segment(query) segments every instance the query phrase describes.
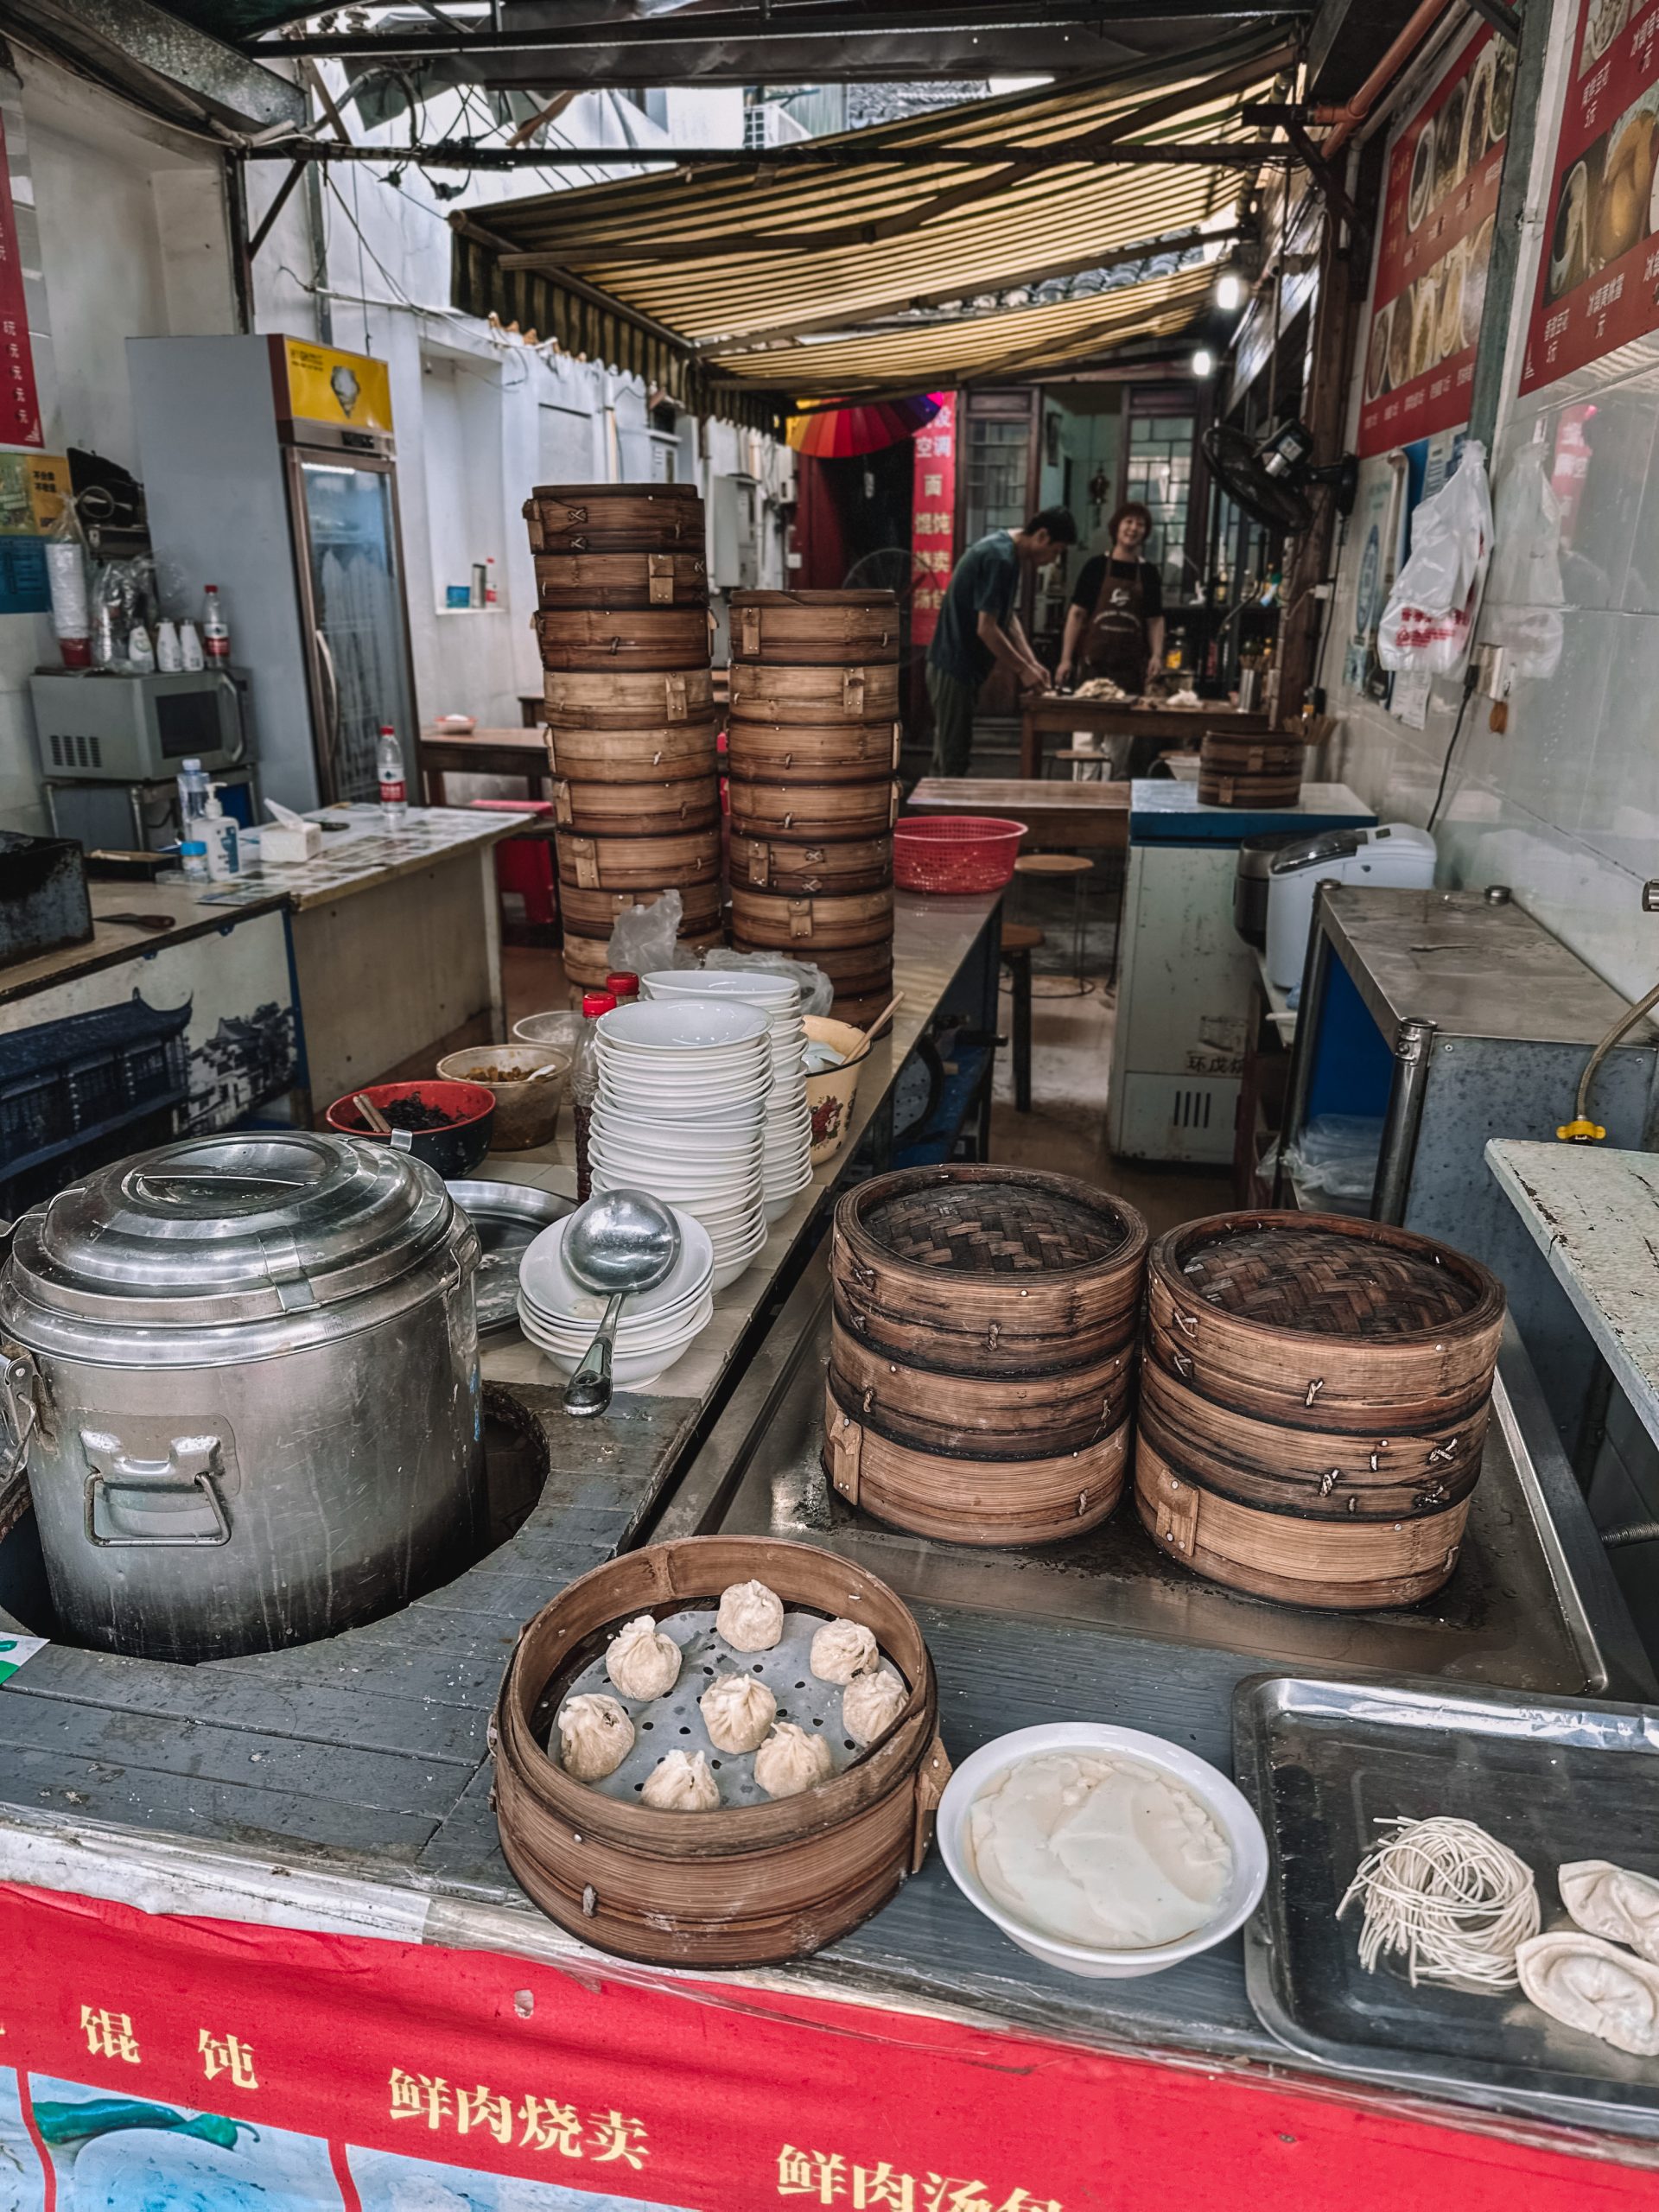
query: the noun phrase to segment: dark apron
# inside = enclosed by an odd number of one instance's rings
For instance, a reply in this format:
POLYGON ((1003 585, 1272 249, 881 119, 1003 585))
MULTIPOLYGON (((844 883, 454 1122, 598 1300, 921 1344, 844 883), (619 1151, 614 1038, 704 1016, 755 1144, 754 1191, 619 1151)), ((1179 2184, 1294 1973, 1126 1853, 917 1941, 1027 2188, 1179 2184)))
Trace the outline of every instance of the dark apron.
POLYGON ((1144 613, 1141 563, 1135 563, 1131 576, 1113 574, 1110 560, 1083 639, 1083 662, 1087 677, 1107 677, 1132 696, 1139 696, 1146 688, 1150 643, 1144 613))

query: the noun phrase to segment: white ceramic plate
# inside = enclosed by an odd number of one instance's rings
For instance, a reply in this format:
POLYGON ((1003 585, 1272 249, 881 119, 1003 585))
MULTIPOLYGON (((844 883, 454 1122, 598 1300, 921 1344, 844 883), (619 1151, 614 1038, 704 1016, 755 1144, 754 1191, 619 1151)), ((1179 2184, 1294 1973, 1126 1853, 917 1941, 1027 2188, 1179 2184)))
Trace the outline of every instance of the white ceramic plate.
POLYGON ((1046 1724, 1014 1732, 987 1744, 957 1767, 944 1793, 937 1815, 937 1837, 947 1869, 967 1898, 1022 1949, 1063 1971, 1086 1978, 1135 1978, 1150 1974, 1206 1950, 1236 1931, 1254 1911, 1265 1887, 1268 1865, 1268 1846, 1259 1820, 1243 1794, 1217 1769, 1173 1743, 1142 1731, 1085 1722, 1046 1724), (1065 1942, 1015 1920, 981 1885, 967 1844, 969 1809, 997 1777, 1022 1760, 1051 1751, 1120 1756, 1155 1770, 1193 1792, 1221 1828, 1233 1853, 1230 1878, 1216 1912, 1205 1925, 1175 1942, 1132 1950, 1099 1948, 1065 1942))

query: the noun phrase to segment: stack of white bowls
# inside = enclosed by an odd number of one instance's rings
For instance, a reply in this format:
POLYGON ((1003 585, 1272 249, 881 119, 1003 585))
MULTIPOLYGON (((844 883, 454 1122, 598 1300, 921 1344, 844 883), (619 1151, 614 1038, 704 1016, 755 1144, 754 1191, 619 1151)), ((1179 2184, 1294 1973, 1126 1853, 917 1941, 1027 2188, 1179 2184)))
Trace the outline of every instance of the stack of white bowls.
MULTIPOLYGON (((613 1350, 612 1381, 618 1389, 641 1389, 674 1364, 707 1325, 713 1311, 715 1256, 709 1235, 696 1220, 680 1208, 671 1207, 680 1231, 681 1249, 674 1268, 661 1284, 626 1300, 619 1321, 613 1350)), ((574 1373, 592 1342, 608 1301, 579 1284, 564 1263, 562 1246, 573 1216, 567 1216, 541 1232, 525 1249, 520 1264, 518 1313, 524 1334, 565 1377, 574 1373)))
POLYGON ((750 1006, 766 1013, 770 1028, 774 1084, 768 1096, 763 1147, 763 1191, 767 1221, 777 1220, 811 1179, 811 1126, 806 1096, 804 1058, 807 1040, 802 1015, 800 986, 789 977, 755 972, 690 969, 652 972, 641 978, 647 1001, 664 1001, 699 997, 750 1006))
POLYGON ((764 1175, 766 1102, 773 1081, 768 1019, 760 1009, 702 998, 642 1001, 612 1010, 597 1023, 598 1086, 589 1125, 588 1145, 593 1190, 638 1187, 701 1222, 712 1242, 715 1291, 735 1281, 756 1258, 767 1236, 764 1175))

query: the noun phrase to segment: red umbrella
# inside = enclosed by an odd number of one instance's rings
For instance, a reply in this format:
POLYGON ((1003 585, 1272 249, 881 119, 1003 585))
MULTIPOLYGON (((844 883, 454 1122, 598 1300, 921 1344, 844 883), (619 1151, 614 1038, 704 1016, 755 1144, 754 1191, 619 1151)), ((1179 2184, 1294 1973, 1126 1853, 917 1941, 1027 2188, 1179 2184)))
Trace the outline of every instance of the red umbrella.
POLYGON ((936 417, 949 395, 938 392, 872 404, 828 406, 790 417, 787 433, 789 446, 800 452, 819 459, 854 457, 874 452, 907 438, 936 417))

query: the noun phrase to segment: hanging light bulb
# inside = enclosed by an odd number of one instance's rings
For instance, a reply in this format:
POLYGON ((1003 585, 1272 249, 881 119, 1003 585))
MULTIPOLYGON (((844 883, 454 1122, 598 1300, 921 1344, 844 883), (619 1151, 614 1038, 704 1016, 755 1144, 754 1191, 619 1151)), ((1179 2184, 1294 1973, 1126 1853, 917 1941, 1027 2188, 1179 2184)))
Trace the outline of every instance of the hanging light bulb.
POLYGON ((1224 269, 1217 277, 1214 295, 1217 307, 1224 312, 1232 312, 1241 305, 1243 298, 1243 283, 1239 274, 1232 269, 1224 269))
POLYGON ((1200 379, 1206 378, 1212 373, 1215 365, 1214 355, 1209 347, 1198 347, 1193 353, 1191 363, 1192 372, 1194 377, 1200 379))

